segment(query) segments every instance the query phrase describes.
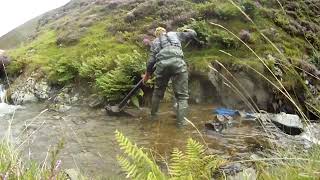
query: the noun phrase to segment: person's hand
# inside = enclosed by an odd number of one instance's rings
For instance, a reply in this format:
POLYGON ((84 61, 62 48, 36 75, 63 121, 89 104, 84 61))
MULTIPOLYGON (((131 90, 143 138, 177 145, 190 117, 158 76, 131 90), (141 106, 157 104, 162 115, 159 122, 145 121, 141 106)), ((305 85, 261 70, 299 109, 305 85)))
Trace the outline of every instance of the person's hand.
POLYGON ((143 82, 144 86, 146 83, 150 78, 151 77, 149 73, 147 71, 146 73, 142 75, 143 82))

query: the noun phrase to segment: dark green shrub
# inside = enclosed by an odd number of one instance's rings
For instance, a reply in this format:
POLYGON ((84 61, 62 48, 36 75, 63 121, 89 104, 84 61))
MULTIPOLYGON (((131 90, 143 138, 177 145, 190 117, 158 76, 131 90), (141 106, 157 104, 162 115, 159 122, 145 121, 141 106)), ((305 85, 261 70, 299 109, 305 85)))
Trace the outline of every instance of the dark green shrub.
POLYGON ((320 68, 320 53, 318 52, 314 52, 311 58, 311 61, 314 65, 315 63, 315 65, 319 70, 320 68))
POLYGON ((101 92, 104 97, 110 102, 119 100, 124 97, 127 91, 133 87, 132 85, 133 83, 133 78, 125 74, 119 69, 115 69, 104 75, 96 79, 96 84, 98 88, 101 92))
POLYGON ((253 2, 252 0, 244 0, 246 1, 242 1, 241 4, 240 4, 246 14, 250 16, 250 18, 254 18, 255 16, 256 11, 256 7, 253 2))
POLYGON ((226 32, 222 30, 215 30, 212 36, 210 36, 209 42, 210 44, 214 44, 216 43, 222 47, 223 48, 229 49, 232 48, 237 48, 239 45, 238 41, 232 36, 226 32))
POLYGON ((74 61, 73 59, 65 57, 62 57, 59 59, 55 62, 54 63, 52 59, 50 64, 48 64, 48 78, 51 83, 58 84, 65 84, 73 80, 78 74, 78 68, 77 61, 74 61))
POLYGON ((218 3, 217 7, 216 8, 216 13, 218 18, 224 20, 229 20, 234 18, 238 18, 243 16, 240 10, 232 4, 227 2, 225 3, 218 3))
POLYGON ((96 79, 96 84, 97 88, 101 91, 102 95, 105 96, 108 101, 116 101, 122 99, 126 94, 133 86, 134 83, 138 80, 145 69, 145 57, 137 52, 133 52, 135 53, 129 54, 119 55, 115 61, 117 65, 117 68, 109 72, 104 75, 102 75, 96 79))
POLYGON ((205 19, 207 19, 212 18, 217 16, 216 7, 217 7, 216 3, 207 3, 203 4, 197 8, 200 18, 201 17, 205 19))
POLYGON ((192 21, 188 26, 189 28, 194 29, 197 33, 197 38, 201 41, 205 42, 207 44, 209 41, 210 37, 213 33, 212 34, 212 29, 207 22, 208 21, 202 20, 198 21, 192 21))
POLYGON ((197 35, 199 40, 204 42, 207 45, 211 45, 213 44, 221 46, 223 48, 234 48, 238 47, 238 41, 232 36, 228 33, 223 30, 219 29, 215 29, 211 26, 204 20, 200 20, 202 21, 194 21, 190 24, 187 26, 193 29, 197 32, 197 35))
POLYGON ((93 79, 102 75, 115 68, 116 64, 115 64, 114 60, 109 57, 103 56, 96 56, 88 58, 85 62, 83 62, 79 70, 79 74, 81 77, 93 79))

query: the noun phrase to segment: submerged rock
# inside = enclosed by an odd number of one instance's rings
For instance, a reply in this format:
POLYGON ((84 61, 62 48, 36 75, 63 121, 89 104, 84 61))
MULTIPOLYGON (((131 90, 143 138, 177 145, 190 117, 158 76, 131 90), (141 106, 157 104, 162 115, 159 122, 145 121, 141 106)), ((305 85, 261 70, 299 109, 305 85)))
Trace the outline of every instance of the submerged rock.
POLYGON ((73 106, 69 106, 65 104, 52 104, 54 105, 50 105, 50 109, 57 112, 63 113, 69 111, 72 107, 73 106))

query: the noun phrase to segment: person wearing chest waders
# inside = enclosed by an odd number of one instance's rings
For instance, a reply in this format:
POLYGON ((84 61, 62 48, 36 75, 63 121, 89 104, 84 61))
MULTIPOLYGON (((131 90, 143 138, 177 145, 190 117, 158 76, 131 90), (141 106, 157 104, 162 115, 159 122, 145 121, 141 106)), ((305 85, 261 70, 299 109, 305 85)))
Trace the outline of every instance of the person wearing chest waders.
POLYGON ((143 82, 146 83, 150 78, 154 68, 155 68, 154 74, 155 76, 155 85, 153 94, 152 98, 151 115, 151 119, 155 119, 157 115, 159 108, 160 101, 163 99, 166 88, 170 79, 171 79, 175 96, 177 103, 177 126, 182 127, 186 124, 185 117, 187 116, 188 106, 188 100, 189 96, 188 91, 188 75, 186 62, 184 61, 184 57, 182 49, 181 42, 184 42, 188 40, 196 39, 197 34, 194 30, 190 29, 185 29, 184 32, 166 32, 166 29, 159 27, 155 31, 156 39, 152 42, 150 50, 150 57, 147 63, 147 69, 143 77, 143 82))

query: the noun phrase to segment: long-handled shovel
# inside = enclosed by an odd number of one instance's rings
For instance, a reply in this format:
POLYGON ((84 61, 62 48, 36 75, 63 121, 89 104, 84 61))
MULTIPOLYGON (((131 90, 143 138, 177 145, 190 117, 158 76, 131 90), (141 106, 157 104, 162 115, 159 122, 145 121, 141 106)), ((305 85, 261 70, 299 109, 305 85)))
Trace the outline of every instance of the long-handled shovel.
POLYGON ((141 79, 135 86, 126 96, 118 105, 110 106, 112 105, 107 105, 105 108, 108 114, 111 115, 118 115, 122 113, 130 98, 140 89, 143 84, 143 79, 141 79))

